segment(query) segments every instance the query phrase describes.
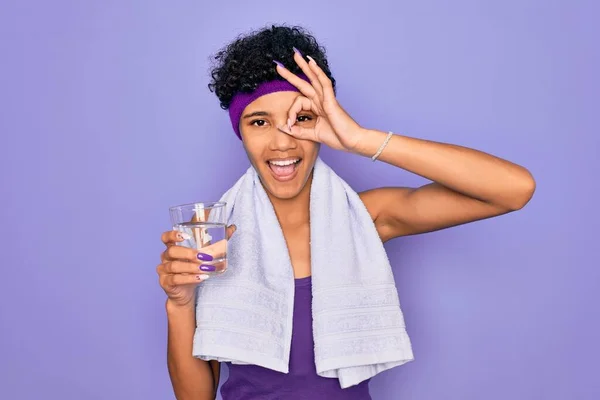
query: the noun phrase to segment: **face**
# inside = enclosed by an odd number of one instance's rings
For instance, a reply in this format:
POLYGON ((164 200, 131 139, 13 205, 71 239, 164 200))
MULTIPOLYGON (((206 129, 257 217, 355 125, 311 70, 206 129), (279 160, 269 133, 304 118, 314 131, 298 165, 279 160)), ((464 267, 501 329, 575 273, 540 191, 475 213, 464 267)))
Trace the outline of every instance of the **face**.
MULTIPOLYGON (((307 183, 311 175, 319 150, 319 144, 312 141, 297 139, 279 130, 278 127, 287 125, 287 113, 296 97, 301 94, 297 92, 275 92, 258 98, 247 106, 244 110, 240 121, 240 130, 244 146, 250 161, 257 171, 266 190, 270 195, 280 199, 290 199, 296 197, 304 190, 308 190, 307 183)), ((314 113, 302 111, 297 117, 296 126, 308 128, 314 127, 316 120, 314 113)))

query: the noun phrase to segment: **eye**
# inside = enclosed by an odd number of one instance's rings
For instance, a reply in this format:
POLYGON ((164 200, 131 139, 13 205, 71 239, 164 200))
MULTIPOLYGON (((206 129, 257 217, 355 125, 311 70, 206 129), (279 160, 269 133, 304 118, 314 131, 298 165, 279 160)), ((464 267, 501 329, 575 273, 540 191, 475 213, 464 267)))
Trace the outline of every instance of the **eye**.
POLYGON ((297 122, 304 122, 309 121, 313 119, 311 116, 307 115, 301 115, 297 116, 297 122))
POLYGON ((259 119, 251 122, 251 125, 256 126, 262 127, 263 126, 266 124, 266 121, 261 119, 259 119))

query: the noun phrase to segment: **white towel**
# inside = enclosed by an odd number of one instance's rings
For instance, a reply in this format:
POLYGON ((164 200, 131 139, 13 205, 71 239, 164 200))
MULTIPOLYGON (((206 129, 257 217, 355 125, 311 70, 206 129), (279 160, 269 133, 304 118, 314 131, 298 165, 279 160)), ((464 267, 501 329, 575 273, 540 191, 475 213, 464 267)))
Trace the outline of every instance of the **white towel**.
MULTIPOLYGON (((370 216, 358 195, 321 160, 316 159, 310 196, 310 217, 313 331, 317 374, 329 378, 338 378, 342 388, 353 386, 383 371, 413 360, 411 344, 407 334, 391 269, 385 250, 370 216)), ((194 338, 193 355, 201 359, 242 364, 253 364, 288 374, 292 329, 294 290, 294 275, 283 234, 271 203, 254 168, 250 168, 220 200, 227 202, 228 224, 236 224, 237 230, 228 243, 228 271, 199 284, 196 309, 197 327, 194 338)))

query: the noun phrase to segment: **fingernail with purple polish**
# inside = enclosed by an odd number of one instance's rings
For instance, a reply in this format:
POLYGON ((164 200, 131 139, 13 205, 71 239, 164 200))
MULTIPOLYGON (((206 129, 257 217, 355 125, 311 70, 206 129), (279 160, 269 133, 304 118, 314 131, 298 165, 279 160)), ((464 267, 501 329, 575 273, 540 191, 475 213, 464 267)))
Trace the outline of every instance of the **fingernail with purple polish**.
POLYGON ((199 268, 201 271, 208 272, 212 272, 216 271, 216 267, 213 265, 200 265, 199 268))
POLYGON ((285 66, 280 61, 274 60, 273 61, 274 63, 283 68, 285 68, 285 66))
POLYGON ((198 260, 203 261, 213 261, 213 257, 211 255, 203 253, 198 253, 197 256, 198 260))
POLYGON ((298 53, 300 56, 304 56, 303 55, 300 51, 300 50, 295 47, 293 47, 294 52, 298 53))

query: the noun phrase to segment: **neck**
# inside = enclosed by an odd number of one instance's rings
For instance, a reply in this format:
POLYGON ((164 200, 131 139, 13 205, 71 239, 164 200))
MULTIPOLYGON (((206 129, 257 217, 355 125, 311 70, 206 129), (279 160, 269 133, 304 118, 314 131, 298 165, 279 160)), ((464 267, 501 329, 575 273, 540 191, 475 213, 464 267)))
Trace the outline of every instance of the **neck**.
POLYGON ((297 196, 289 199, 280 199, 275 197, 268 193, 270 199, 277 217, 282 228, 299 226, 309 222, 309 217, 310 213, 309 209, 310 199, 310 192, 312 180, 312 172, 309 178, 303 188, 297 196))

